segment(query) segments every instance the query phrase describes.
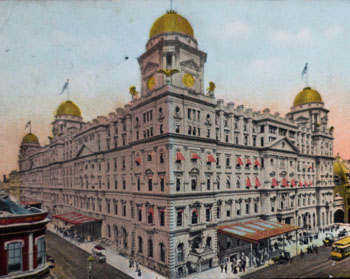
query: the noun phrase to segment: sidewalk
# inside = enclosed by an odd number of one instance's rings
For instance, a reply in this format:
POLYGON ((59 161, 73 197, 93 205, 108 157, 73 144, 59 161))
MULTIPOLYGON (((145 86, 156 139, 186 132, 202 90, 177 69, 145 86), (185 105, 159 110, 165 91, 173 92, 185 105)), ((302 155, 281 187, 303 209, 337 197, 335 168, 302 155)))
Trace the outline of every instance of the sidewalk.
MULTIPOLYGON (((114 251, 107 247, 106 247, 106 255, 107 263, 117 269, 123 272, 133 278, 138 279, 168 279, 165 277, 148 268, 141 265, 140 266, 142 274, 139 278, 135 270, 135 265, 133 268, 129 268, 129 262, 128 258, 123 257, 119 255, 114 251)), ((86 251, 91 254, 91 250, 95 245, 100 244, 96 241, 92 242, 80 243, 68 237, 63 236, 63 235, 55 230, 52 224, 49 223, 46 229, 52 232, 66 240, 72 244, 86 251)))
MULTIPOLYGON (((138 277, 135 271, 135 265, 133 268, 129 268, 129 259, 118 255, 116 251, 104 246, 106 249, 106 253, 107 263, 133 278, 140 279, 167 279, 167 277, 163 276, 148 268, 141 265, 142 276, 138 277)), ((251 273, 269 266, 272 263, 266 262, 265 264, 259 267, 248 267, 245 272, 239 272, 236 274, 231 273, 231 266, 229 263, 228 266, 227 275, 225 272, 221 273, 220 267, 213 268, 203 272, 192 274, 184 278, 187 279, 227 279, 240 278, 251 273)), ((48 223, 47 229, 63 238, 74 245, 90 253, 92 248, 97 244, 100 244, 97 241, 84 243, 80 243, 70 238, 65 236, 54 229, 52 224, 48 223)), ((285 251, 289 251, 292 257, 300 254, 301 248, 306 255, 307 247, 311 244, 306 244, 300 245, 298 239, 298 243, 293 242, 289 243, 285 240, 285 251)), ((318 239, 313 239, 312 244, 318 246, 323 246, 323 240, 328 232, 319 233, 318 239)), ((331 232, 337 239, 338 232, 344 228, 349 230, 350 226, 340 225, 339 230, 331 232)))

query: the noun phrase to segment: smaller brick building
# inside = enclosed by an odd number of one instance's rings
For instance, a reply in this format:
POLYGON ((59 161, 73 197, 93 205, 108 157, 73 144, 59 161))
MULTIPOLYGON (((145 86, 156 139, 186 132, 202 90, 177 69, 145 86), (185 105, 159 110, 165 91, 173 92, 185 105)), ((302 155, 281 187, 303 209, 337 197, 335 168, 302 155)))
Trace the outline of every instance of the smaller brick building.
POLYGON ((46 224, 50 221, 47 217, 47 212, 36 208, 30 207, 26 208, 9 199, 8 195, 0 194, 0 278, 40 278, 40 275, 49 272, 48 266, 46 263, 46 251, 45 238, 46 224))

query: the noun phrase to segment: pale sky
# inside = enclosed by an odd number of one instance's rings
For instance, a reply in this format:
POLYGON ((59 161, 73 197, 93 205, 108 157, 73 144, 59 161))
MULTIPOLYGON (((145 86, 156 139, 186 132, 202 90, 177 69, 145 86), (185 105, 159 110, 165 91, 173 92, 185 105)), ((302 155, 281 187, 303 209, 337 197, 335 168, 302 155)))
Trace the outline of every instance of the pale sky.
MULTIPOLYGON (((26 133, 25 124, 31 119, 32 130, 39 138, 41 144, 47 144, 55 111, 66 95, 58 96, 66 78, 70 79, 71 98, 81 109, 84 120, 88 121, 99 115, 106 115, 131 100, 127 89, 132 85, 140 86, 139 67, 136 58, 144 52, 152 23, 170 8, 170 0, 80 1, 67 0, 55 1, 31 1, 5 0, 0 2, 0 174, 7 173, 18 168, 17 162, 20 143, 26 133), (125 61, 124 56, 130 57, 125 61)), ((174 9, 191 23, 200 49, 208 54, 205 70, 205 84, 212 80, 217 84, 216 97, 252 108, 257 111, 269 107, 272 112, 279 112, 283 115, 289 111, 295 96, 306 85, 300 76, 305 63, 309 63, 309 85, 319 91, 329 111, 330 125, 335 127, 335 152, 350 159, 350 114, 348 110, 350 103, 350 50, 350 1, 253 1, 174 0, 174 9)))

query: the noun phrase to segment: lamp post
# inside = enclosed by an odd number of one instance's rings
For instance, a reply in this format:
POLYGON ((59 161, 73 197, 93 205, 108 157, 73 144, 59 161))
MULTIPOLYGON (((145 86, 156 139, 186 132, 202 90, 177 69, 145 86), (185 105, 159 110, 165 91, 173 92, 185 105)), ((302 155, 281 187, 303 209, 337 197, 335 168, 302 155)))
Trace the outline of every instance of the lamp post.
POLYGON ((88 264, 88 271, 89 279, 93 278, 92 277, 92 272, 93 262, 95 261, 95 257, 92 255, 90 255, 87 260, 88 264))

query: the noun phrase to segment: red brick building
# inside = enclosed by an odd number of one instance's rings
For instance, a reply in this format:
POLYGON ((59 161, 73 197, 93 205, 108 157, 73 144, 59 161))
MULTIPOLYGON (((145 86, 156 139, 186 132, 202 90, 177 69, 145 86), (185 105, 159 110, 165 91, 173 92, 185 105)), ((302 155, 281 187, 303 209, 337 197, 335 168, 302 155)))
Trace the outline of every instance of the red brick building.
POLYGON ((47 217, 47 212, 36 208, 30 207, 26 208, 9 199, 8 195, 0 195, 0 278, 30 278, 34 276, 39 279, 41 274, 45 274, 49 272, 48 265, 46 264, 45 239, 46 224, 50 221, 47 217))

